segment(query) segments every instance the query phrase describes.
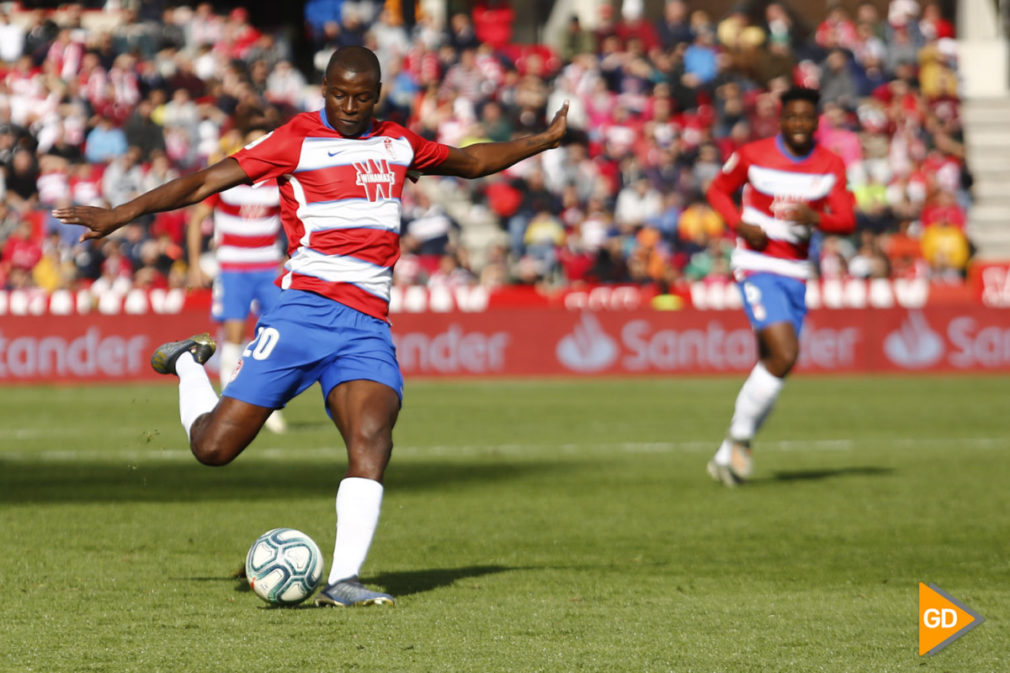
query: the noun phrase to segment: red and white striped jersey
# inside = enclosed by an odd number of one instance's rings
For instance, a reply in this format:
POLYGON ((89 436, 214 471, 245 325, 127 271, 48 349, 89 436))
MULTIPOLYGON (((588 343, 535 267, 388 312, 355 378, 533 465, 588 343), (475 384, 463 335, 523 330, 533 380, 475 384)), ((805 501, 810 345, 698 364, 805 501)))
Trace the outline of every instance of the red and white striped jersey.
POLYGON ((279 189, 275 181, 271 180, 254 186, 239 185, 214 195, 206 200, 207 205, 213 208, 215 255, 220 269, 226 271, 257 271, 277 268, 282 258, 282 251, 278 240, 281 226, 279 189))
POLYGON ((817 144, 805 157, 795 157, 785 146, 780 135, 746 144, 728 158, 718 176, 712 182, 707 193, 708 200, 733 231, 741 221, 761 227, 769 238, 768 244, 762 251, 754 250, 739 236, 731 260, 731 267, 736 272, 770 272, 797 278, 810 278, 813 270, 808 257, 811 229, 788 219, 790 206, 797 203, 805 203, 820 214, 820 230, 829 233, 850 233, 854 227, 854 203, 852 195, 846 190, 846 172, 842 158, 817 144), (737 210, 732 196, 743 185, 741 212, 737 210))
POLYGON ((400 254, 401 197, 408 170, 422 171, 440 165, 448 155, 449 147, 423 138, 396 123, 373 121, 371 129, 358 138, 345 138, 327 123, 324 111, 301 113, 284 125, 233 155, 253 182, 276 178, 280 189, 282 223, 289 242, 287 269, 279 281, 280 287, 312 291, 383 320, 387 319, 393 267, 400 254))

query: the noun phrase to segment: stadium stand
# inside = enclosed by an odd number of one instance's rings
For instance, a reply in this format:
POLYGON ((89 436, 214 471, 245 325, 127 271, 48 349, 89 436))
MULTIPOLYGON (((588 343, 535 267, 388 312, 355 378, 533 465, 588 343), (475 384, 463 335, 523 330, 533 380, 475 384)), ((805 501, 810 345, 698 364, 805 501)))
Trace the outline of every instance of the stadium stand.
POLYGON ((820 88, 824 103, 819 140, 843 156, 858 204, 859 228, 851 238, 818 238, 815 249, 822 278, 927 278, 936 283, 962 283, 976 249, 970 237, 974 174, 967 162, 954 26, 939 4, 892 0, 884 13, 867 1, 851 12, 842 3, 833 4, 813 26, 784 3, 763 3, 761 15, 735 10, 712 16, 701 2, 665 0, 660 21, 645 20, 641 1, 605 4, 591 23, 573 15, 555 37, 539 45, 514 42, 516 10, 503 0, 488 0, 444 17, 424 9, 407 18, 401 2, 308 0, 301 27, 263 26, 241 6, 221 15, 208 3, 110 2, 96 9, 72 2, 51 10, 25 9, 7 2, 0 14, 0 193, 0 287, 78 290, 87 286, 184 288, 183 212, 137 221, 109 241, 77 243, 79 233, 48 216, 51 206, 68 203, 112 205, 235 151, 246 128, 277 125, 299 110, 319 108, 318 76, 332 50, 347 43, 369 46, 381 57, 385 84, 381 116, 403 122, 424 136, 455 145, 502 139, 541 128, 564 100, 571 100, 569 143, 501 174, 473 183, 427 177, 405 196, 400 284, 483 285, 531 284, 552 287, 599 283, 631 283, 684 292, 689 281, 725 278, 730 243, 725 227, 701 195, 734 147, 777 131, 777 95, 794 82, 820 88), (310 59, 296 59, 294 41, 311 44, 310 59))

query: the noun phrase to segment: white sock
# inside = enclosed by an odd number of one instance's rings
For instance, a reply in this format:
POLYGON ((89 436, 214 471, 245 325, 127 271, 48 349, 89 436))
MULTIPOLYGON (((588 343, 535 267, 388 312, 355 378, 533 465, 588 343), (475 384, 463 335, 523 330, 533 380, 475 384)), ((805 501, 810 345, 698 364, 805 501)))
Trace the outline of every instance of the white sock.
POLYGON ((759 361, 753 369, 739 392, 729 430, 729 437, 739 441, 750 441, 771 411, 784 385, 784 379, 772 375, 759 361))
POLYGON ((217 395, 203 366, 197 363, 189 352, 180 355, 175 364, 175 368, 179 378, 179 396, 181 421, 188 438, 193 424, 198 417, 213 410, 218 401, 217 395))
POLYGON ((729 439, 724 439, 714 457, 714 461, 718 464, 723 465, 728 465, 730 462, 733 442, 729 439))
POLYGON ((350 477, 341 481, 336 498, 337 523, 333 559, 328 578, 328 584, 350 577, 358 575, 367 555, 379 518, 384 489, 382 484, 374 480, 350 477))
POLYGON ((224 341, 219 351, 220 383, 222 390, 230 382, 241 355, 242 351, 242 344, 224 341))

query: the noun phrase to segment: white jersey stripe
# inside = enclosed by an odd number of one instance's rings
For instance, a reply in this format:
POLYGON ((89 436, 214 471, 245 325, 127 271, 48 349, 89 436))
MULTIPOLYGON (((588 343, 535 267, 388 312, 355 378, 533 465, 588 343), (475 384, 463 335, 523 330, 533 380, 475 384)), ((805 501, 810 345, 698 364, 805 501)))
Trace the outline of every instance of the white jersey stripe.
MULTIPOLYGON (((304 216, 307 204, 303 187, 297 178, 292 175, 289 180, 289 185, 291 186, 293 195, 298 205, 295 215, 298 221, 304 223, 304 216)), ((299 246, 306 246, 309 241, 310 231, 306 226, 303 235, 298 242, 299 246)))
POLYGON ((751 164, 747 172, 749 184, 760 193, 773 197, 790 197, 810 202, 826 197, 833 187, 835 182, 835 176, 831 174, 791 172, 751 164))
POLYGON ((377 136, 369 139, 354 139, 334 138, 315 140, 303 144, 300 159, 295 172, 302 172, 379 161, 385 162, 389 165, 409 167, 413 159, 413 149, 407 138, 391 138, 387 136, 377 136))
POLYGON ((231 246, 222 246, 217 248, 216 253, 217 260, 221 263, 234 263, 238 264, 247 263, 263 263, 280 262, 281 256, 278 247, 274 246, 251 248, 231 246))
POLYGON ((301 247, 284 266, 290 272, 313 277, 327 282, 338 283, 351 283, 376 296, 388 300, 393 269, 383 267, 348 256, 329 256, 301 247))
POLYGON ((240 186, 243 188, 232 188, 219 193, 219 197, 222 202, 236 206, 252 206, 250 205, 278 208, 279 190, 276 186, 265 186, 263 182, 253 186, 240 186))
POLYGON ((279 217, 271 217, 254 219, 235 216, 218 210, 214 215, 215 232, 219 235, 225 233, 236 236, 261 236, 275 234, 280 230, 279 217))
POLYGON ((387 200, 374 203, 366 200, 333 201, 325 204, 313 203, 299 209, 299 214, 307 233, 337 229, 360 228, 378 229, 399 233, 401 212, 399 200, 387 200))

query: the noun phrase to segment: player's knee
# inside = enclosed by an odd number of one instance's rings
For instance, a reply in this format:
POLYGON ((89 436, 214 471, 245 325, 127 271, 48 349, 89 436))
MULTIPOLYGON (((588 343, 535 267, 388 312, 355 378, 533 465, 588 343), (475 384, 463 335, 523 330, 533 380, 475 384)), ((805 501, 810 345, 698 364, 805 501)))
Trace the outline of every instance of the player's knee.
POLYGON ((392 450, 392 443, 391 432, 387 429, 377 427, 372 430, 362 429, 348 436, 348 473, 357 476, 380 480, 388 463, 392 450))
POLYGON ((191 450, 197 461, 204 465, 211 466, 222 466, 231 462, 237 454, 218 443, 214 442, 197 442, 195 441, 191 443, 191 450))
POLYGON ((768 357, 764 361, 765 368, 773 375, 780 378, 787 376, 795 365, 798 359, 799 352, 798 348, 790 347, 778 349, 768 357))

